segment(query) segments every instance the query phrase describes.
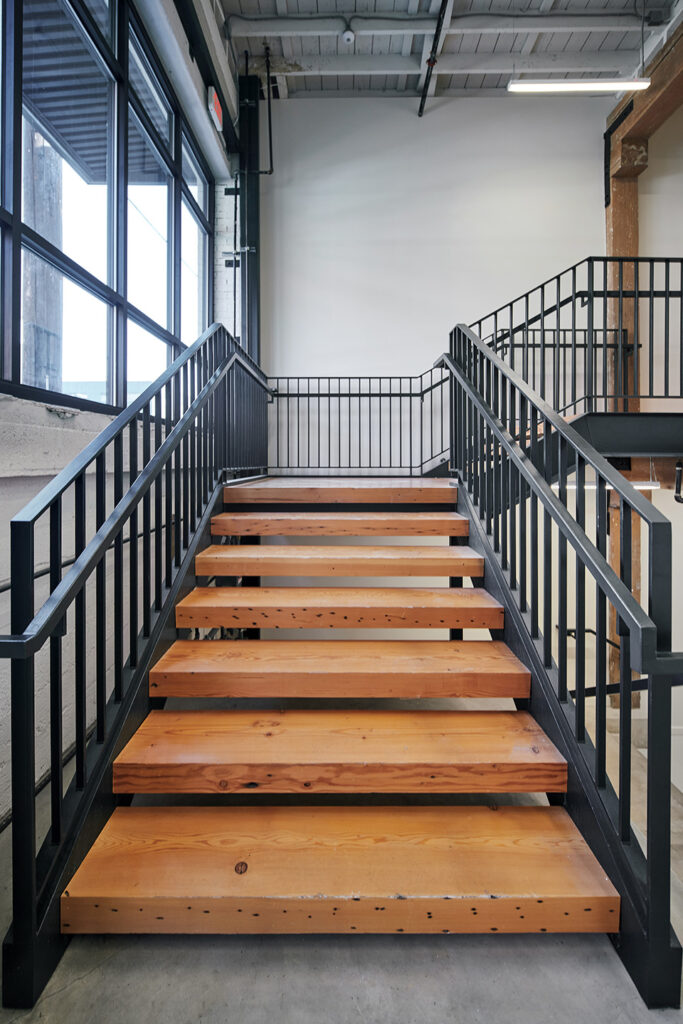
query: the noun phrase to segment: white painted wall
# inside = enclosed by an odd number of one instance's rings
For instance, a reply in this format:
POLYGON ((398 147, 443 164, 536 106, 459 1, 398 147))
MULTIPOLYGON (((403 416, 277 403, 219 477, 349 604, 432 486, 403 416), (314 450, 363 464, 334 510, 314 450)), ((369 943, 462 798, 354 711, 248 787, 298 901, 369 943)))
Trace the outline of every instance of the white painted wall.
POLYGON ((683 257, 683 109, 682 105, 650 139, 648 167, 639 178, 639 215, 640 255, 648 257, 683 257))
POLYGON ((262 348, 265 368, 271 374, 416 373, 424 370, 447 345, 448 332, 457 321, 468 322, 586 256, 604 253, 602 134, 611 101, 597 98, 482 98, 431 102, 424 117, 418 120, 416 99, 294 99, 276 102, 273 107, 275 174, 262 179, 262 348))

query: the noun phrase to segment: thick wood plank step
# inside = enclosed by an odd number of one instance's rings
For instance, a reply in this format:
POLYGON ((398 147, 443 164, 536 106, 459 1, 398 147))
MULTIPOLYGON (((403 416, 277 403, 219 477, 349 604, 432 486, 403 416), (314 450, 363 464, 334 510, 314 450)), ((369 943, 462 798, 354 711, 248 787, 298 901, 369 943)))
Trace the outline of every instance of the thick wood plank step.
POLYGON ((483 641, 342 640, 299 640, 177 641, 150 671, 150 695, 211 698, 346 697, 350 698, 529 697, 530 673, 503 642, 483 641))
POLYGON ((407 503, 428 504, 454 504, 457 500, 457 484, 450 479, 420 478, 308 478, 274 477, 267 480, 225 487, 224 500, 227 505, 250 504, 309 503, 358 503, 403 504, 407 503))
POLYGON ((152 711, 113 763, 113 788, 115 793, 377 793, 449 793, 558 792, 566 790, 568 765, 528 712, 513 711, 256 710, 242 710, 152 711))
POLYGON ((118 807, 61 897, 61 928, 67 933, 367 933, 616 932, 619 918, 619 896, 563 808, 555 807, 263 807, 118 807))
POLYGON ((503 626, 503 606, 482 589, 415 588, 299 587, 210 587, 195 589, 175 607, 177 628, 210 628, 222 626, 237 628, 321 628, 325 627, 420 628, 476 628, 499 629, 503 626))
POLYGON ((484 573, 484 558, 467 546, 448 547, 444 545, 414 546, 392 545, 379 546, 345 545, 268 545, 263 546, 213 545, 199 553, 195 560, 195 572, 197 576, 326 576, 359 576, 482 577, 484 573))
POLYGON ((468 518, 455 512, 420 512, 416 513, 396 512, 269 512, 265 513, 249 512, 224 512, 212 518, 211 531, 213 536, 362 536, 393 537, 414 536, 467 537, 469 533, 468 518))

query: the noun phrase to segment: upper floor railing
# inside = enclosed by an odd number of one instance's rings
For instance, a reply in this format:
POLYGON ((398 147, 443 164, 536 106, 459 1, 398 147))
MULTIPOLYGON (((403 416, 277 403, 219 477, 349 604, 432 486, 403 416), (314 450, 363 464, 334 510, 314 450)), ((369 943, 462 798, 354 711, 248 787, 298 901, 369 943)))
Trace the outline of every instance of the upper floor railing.
POLYGON ((421 475, 436 469, 447 461, 449 446, 449 406, 448 377, 442 370, 432 369, 416 377, 269 377, 271 397, 269 424, 269 466, 272 473, 335 474, 372 472, 383 475, 421 475))
POLYGON ((555 276, 470 325, 474 333, 493 348, 554 409, 568 415, 590 412, 634 412, 670 408, 671 400, 683 400, 683 260, 658 258, 627 259, 591 257, 555 276))
POLYGON ((11 658, 13 903, 14 923, 5 943, 3 980, 6 1005, 31 1005, 61 952, 58 900, 65 872, 96 825, 95 804, 111 790, 104 783, 111 760, 130 728, 136 700, 146 714, 148 698, 141 685, 164 630, 200 535, 228 477, 263 473, 267 465, 267 384, 264 376, 222 327, 215 324, 40 492, 11 522, 11 635, 0 637, 0 658, 11 658), (47 835, 38 833, 35 782, 43 764, 49 765, 51 801, 47 835), (64 777, 64 751, 72 738, 75 750, 73 779, 64 777), (36 586, 36 564, 48 561, 49 575, 36 586))

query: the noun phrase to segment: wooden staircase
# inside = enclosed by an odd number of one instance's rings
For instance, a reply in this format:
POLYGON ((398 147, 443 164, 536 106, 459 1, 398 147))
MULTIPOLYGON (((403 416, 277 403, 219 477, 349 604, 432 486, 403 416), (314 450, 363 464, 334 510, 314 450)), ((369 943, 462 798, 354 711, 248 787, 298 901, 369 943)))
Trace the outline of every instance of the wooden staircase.
POLYGON ((118 932, 292 933, 297 932, 614 932, 618 929, 619 897, 563 807, 546 805, 545 794, 560 794, 567 789, 567 763, 528 712, 511 704, 530 695, 530 674, 497 635, 504 625, 503 607, 483 589, 484 560, 466 545, 469 523, 455 511, 458 490, 450 480, 300 480, 279 478, 225 488, 226 511, 212 520, 214 543, 196 558, 197 587, 176 606, 176 626, 182 630, 233 630, 237 638, 179 638, 149 673, 150 697, 169 698, 172 706, 152 712, 113 763, 113 791, 139 801, 116 810, 61 897, 61 920, 64 933, 118 932), (429 629, 435 639, 348 638, 344 630, 429 629), (295 630, 337 630, 333 638, 299 639, 295 630), (252 544, 259 537, 292 538, 294 543, 252 544), (363 586, 360 579, 391 578, 395 585, 363 586), (253 630, 285 631, 277 638, 253 638, 253 630), (445 639, 446 631, 476 631, 475 637, 445 639), (478 700, 473 710, 452 706, 453 700, 478 700), (518 799, 506 795, 499 807, 492 794, 537 794, 518 799), (161 805, 146 806, 151 794, 166 794, 161 805), (386 544, 386 538, 412 538, 409 544, 386 544), (307 578, 326 580, 322 586, 299 585, 307 578), (277 585, 254 586, 262 578, 275 577, 277 585))

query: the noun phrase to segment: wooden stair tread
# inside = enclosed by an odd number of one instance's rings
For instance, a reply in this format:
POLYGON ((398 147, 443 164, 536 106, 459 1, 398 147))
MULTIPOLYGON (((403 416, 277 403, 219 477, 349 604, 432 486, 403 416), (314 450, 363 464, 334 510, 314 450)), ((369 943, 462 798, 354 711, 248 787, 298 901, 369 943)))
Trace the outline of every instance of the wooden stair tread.
POLYGON ((209 628, 220 626, 245 628, 250 627, 272 628, 339 627, 371 626, 377 628, 411 627, 500 629, 503 625, 503 606, 482 589, 318 587, 198 587, 176 605, 176 624, 178 628, 188 627, 209 628))
POLYGON ((66 934, 108 932, 204 933, 391 932, 614 932, 618 929, 619 897, 563 808, 555 807, 281 807, 117 807, 61 898, 62 931, 66 934))
POLYGON ((114 792, 215 793, 257 791, 261 793, 350 792, 545 792, 566 790, 567 768, 565 760, 528 713, 519 711, 349 710, 232 710, 152 711, 113 763, 114 792))
POLYGON ((154 696, 219 697, 413 697, 529 697, 530 673, 504 643, 496 641, 341 640, 286 641, 286 648, 281 640, 176 641, 150 671, 150 694, 154 696))
POLYGON ((399 545, 268 545, 260 546, 212 545, 198 554, 195 560, 196 576, 276 576, 283 575, 306 576, 413 576, 482 577, 484 572, 484 558, 468 546, 451 547, 444 545, 407 546, 399 545))
POLYGON ((415 503, 454 503, 457 499, 457 484, 450 479, 414 478, 309 478, 276 477, 265 480, 225 487, 224 500, 227 505, 271 503, 390 503, 394 504, 415 503))
POLYGON ((214 536, 435 536, 469 536, 469 520, 456 512, 341 512, 270 512, 266 513, 246 512, 225 512, 212 517, 211 531, 214 536))

